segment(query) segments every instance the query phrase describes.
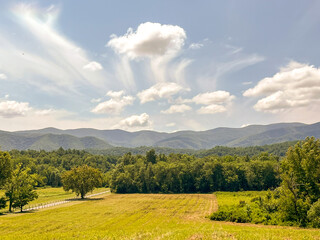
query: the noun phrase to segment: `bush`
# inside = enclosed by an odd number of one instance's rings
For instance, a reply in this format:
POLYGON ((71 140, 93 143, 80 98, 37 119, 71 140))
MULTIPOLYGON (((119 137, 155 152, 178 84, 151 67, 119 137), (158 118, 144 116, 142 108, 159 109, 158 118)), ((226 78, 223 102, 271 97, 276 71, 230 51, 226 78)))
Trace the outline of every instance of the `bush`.
POLYGON ((320 199, 314 203, 311 207, 307 214, 308 220, 309 220, 312 227, 320 227, 320 199))

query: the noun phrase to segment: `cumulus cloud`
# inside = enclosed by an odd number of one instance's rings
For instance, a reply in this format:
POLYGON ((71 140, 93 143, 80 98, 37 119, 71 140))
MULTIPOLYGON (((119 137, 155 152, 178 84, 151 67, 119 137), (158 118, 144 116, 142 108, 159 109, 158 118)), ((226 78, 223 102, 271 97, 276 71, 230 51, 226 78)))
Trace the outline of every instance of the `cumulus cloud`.
POLYGON ((7 76, 5 74, 1 73, 0 74, 0 79, 2 80, 6 80, 7 78, 7 76))
POLYGON ((29 103, 25 102, 7 101, 2 101, 4 102, 0 102, 0 116, 7 118, 19 117, 23 116, 33 108, 29 107, 29 103))
POLYGON ((230 102, 236 97, 225 91, 214 91, 216 92, 211 92, 203 93, 199 94, 194 97, 193 97, 192 101, 196 103, 197 104, 209 105, 214 104, 221 104, 229 102, 230 102))
POLYGON ((164 83, 159 83, 155 85, 148 89, 142 91, 137 94, 142 104, 148 102, 156 100, 162 98, 168 98, 184 90, 189 90, 184 88, 178 84, 172 82, 170 83, 166 83, 162 82, 164 83))
POLYGON ((6 100, 0 101, 0 116, 4 118, 15 118, 19 117, 36 116, 43 116, 51 114, 55 110, 51 109, 36 109, 30 106, 31 105, 27 102, 20 102, 12 100, 7 100, 7 96, 6 100))
POLYGON ((120 122, 120 126, 132 128, 133 127, 145 127, 150 125, 151 123, 149 117, 150 116, 146 113, 144 113, 140 115, 133 115, 125 119, 124 119, 120 122))
POLYGON ((102 65, 100 63, 93 61, 83 66, 83 69, 88 70, 93 72, 98 71, 103 69, 102 65))
POLYGON ((108 91, 106 95, 112 98, 119 98, 124 95, 124 91, 122 90, 120 91, 108 91))
POLYGON ((256 86, 245 91, 243 95, 247 97, 256 97, 263 96, 254 106, 254 110, 275 113, 281 111, 309 106, 319 105, 320 101, 320 69, 313 66, 296 62, 291 62, 285 67, 280 69, 274 76, 262 79, 256 86))
POLYGON ((132 59, 160 56, 167 55, 173 55, 177 53, 182 47, 186 38, 185 30, 178 26, 168 25, 164 25, 157 23, 146 22, 139 25, 136 31, 131 28, 130 27, 125 35, 121 36, 112 35, 110 40, 107 45, 113 49, 117 53, 126 55, 132 59))
POLYGON ((216 104, 212 104, 210 105, 201 107, 197 112, 200 114, 213 114, 225 112, 227 111, 227 108, 225 106, 216 104))
POLYGON ((133 103, 135 98, 131 96, 122 96, 124 97, 111 98, 110 100, 99 103, 95 108, 91 110, 91 112, 99 114, 117 114, 121 113, 126 106, 134 104, 133 103))
POLYGON ((162 113, 167 114, 179 113, 183 113, 183 112, 192 110, 193 109, 189 106, 185 104, 180 104, 182 105, 174 105, 170 106, 170 108, 164 111, 161 111, 162 113))

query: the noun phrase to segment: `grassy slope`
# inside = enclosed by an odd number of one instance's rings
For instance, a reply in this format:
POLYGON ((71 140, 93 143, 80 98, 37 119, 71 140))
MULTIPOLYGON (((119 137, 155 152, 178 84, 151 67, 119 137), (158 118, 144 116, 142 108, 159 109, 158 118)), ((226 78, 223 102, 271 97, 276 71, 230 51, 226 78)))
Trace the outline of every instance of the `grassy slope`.
POLYGON ((236 205, 239 204, 239 201, 243 201, 250 202, 252 198, 262 196, 260 197, 264 197, 267 192, 268 191, 245 191, 241 192, 215 192, 219 206, 224 205, 228 205, 228 206, 232 205, 236 205))
MULTIPOLYGON (((24 207, 24 209, 27 209, 28 207, 32 207, 37 205, 60 201, 67 199, 74 198, 76 197, 76 194, 69 191, 67 192, 60 188, 44 187, 46 188, 39 188, 36 190, 38 194, 38 198, 34 200, 24 207)), ((89 191, 88 195, 109 190, 105 188, 99 188, 94 190, 91 194, 89 191)), ((5 209, 1 209, 0 212, 1 213, 7 212, 8 208, 7 206, 5 209)), ((5 195, 4 194, 4 190, 0 190, 0 197, 5 195)))
POLYGON ((173 194, 169 195, 159 194, 107 194, 101 199, 68 204, 54 209, 48 209, 33 213, 8 215, 0 217, 0 239, 119 239, 320 239, 320 231, 316 230, 246 224, 237 224, 211 221, 205 217, 217 207, 214 195, 208 194, 173 194))

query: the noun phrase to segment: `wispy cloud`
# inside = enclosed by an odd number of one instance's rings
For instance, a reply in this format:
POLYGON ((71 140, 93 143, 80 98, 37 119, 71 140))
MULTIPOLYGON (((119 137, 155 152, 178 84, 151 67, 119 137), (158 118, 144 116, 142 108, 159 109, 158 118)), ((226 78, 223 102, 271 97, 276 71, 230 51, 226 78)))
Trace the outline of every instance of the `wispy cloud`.
POLYGON ((91 61, 86 52, 80 47, 65 37, 55 29, 55 23, 59 15, 59 9, 54 6, 44 9, 39 8, 34 4, 25 4, 21 3, 16 5, 11 9, 15 17, 16 23, 20 25, 25 34, 31 41, 27 44, 12 37, 11 39, 5 38, 0 36, 0 42, 1 46, 0 53, 0 62, 3 70, 10 76, 12 81, 20 81, 21 79, 46 91, 51 92, 62 93, 66 91, 76 92, 74 85, 80 82, 84 85, 91 86, 101 86, 105 81, 106 76, 102 71, 97 72, 87 71, 88 69, 95 70, 103 66, 98 66, 98 63, 91 61))

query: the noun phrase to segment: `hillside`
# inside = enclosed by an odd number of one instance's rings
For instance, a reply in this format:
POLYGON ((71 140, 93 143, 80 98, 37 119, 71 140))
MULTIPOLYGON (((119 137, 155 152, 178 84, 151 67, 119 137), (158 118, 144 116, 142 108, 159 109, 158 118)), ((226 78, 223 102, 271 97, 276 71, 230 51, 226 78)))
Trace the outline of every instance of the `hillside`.
POLYGON ((81 150, 86 149, 106 149, 112 147, 111 145, 104 141, 100 139, 91 136, 87 137, 79 138, 74 136, 63 134, 59 135, 55 134, 24 134, 26 135, 10 133, 2 132, 0 134, 0 145, 2 150, 9 150, 13 149, 24 150, 28 149, 39 150, 44 150, 48 151, 55 150, 61 147, 65 149, 77 149, 81 150))
POLYGON ((314 136, 320 139, 320 123, 311 124, 293 123, 277 123, 279 124, 261 125, 252 125, 241 128, 218 128, 205 131, 180 131, 172 133, 168 133, 152 131, 144 131, 130 132, 118 129, 112 130, 100 130, 87 128, 77 129, 62 130, 54 128, 47 128, 38 130, 11 132, 0 131, 0 146, 5 150, 9 150, 14 148, 21 149, 39 149, 52 150, 59 147, 81 149, 107 149, 113 146, 132 148, 143 146, 152 147, 159 147, 181 149, 192 149, 196 150, 203 149, 210 149, 216 146, 227 146, 231 147, 264 145, 290 141, 301 140, 308 136, 314 136))

